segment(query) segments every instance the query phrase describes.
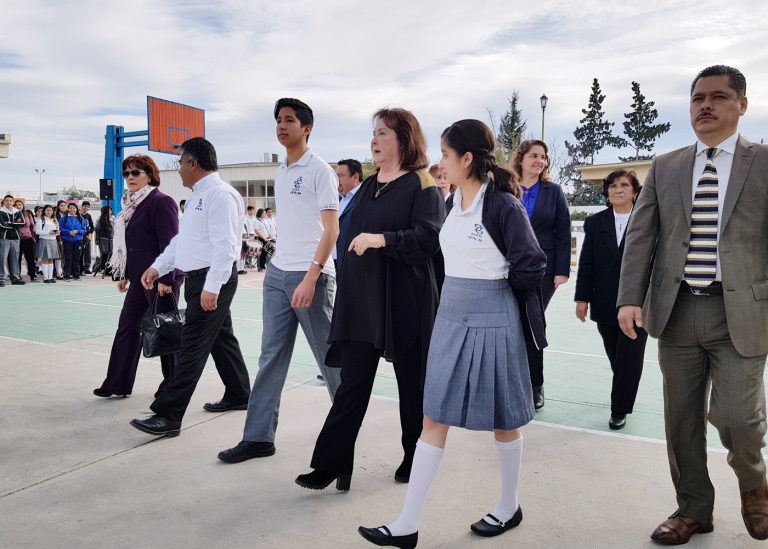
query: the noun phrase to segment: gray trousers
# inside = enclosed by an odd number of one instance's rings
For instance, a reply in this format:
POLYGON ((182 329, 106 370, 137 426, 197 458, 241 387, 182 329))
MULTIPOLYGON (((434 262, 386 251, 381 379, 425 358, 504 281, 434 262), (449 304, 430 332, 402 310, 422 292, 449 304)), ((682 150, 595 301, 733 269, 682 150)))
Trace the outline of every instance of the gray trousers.
POLYGON ((7 267, 10 271, 10 280, 16 280, 20 279, 19 266, 19 258, 20 244, 18 239, 14 240, 2 238, 4 239, 0 239, 0 281, 5 280, 7 267))
POLYGON ((281 395, 292 356, 299 324, 309 344, 332 400, 340 383, 340 369, 326 367, 324 363, 329 346, 328 339, 336 286, 335 278, 322 273, 317 282, 312 305, 305 309, 295 309, 290 306, 293 293, 307 272, 293 271, 282 271, 271 264, 267 267, 263 291, 263 325, 261 354, 259 360, 259 367, 250 396, 244 430, 243 440, 254 442, 274 442, 277 427, 281 395))
POLYGON ((714 488, 709 477, 706 463, 707 459, 706 425, 707 419, 716 427, 723 445, 728 451, 727 461, 737 475, 740 492, 752 490, 760 486, 766 475, 766 467, 761 454, 766 427, 766 409, 763 377, 766 355, 745 358, 734 349, 727 326, 723 296, 696 296, 685 290, 680 291, 668 324, 659 339, 659 360, 664 382, 665 423, 669 464, 677 496, 678 512, 684 516, 704 520, 712 516, 714 504, 714 488))

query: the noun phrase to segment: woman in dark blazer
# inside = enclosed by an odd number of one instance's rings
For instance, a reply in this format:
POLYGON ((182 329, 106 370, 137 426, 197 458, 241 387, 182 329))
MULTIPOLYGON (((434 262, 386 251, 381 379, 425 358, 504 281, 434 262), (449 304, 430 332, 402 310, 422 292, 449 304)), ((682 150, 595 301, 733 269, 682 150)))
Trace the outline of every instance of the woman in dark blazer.
MULTIPOLYGON (((570 274, 571 248, 571 226, 568 205, 562 188, 549 180, 549 162, 547 145, 541 140, 524 140, 513 153, 512 170, 522 191, 522 201, 541 249, 545 252, 547 259, 545 275, 542 281, 541 289, 544 311, 548 305, 556 289, 561 285, 567 282, 570 274)), ((540 410, 544 405, 543 349, 527 341, 528 360, 535 408, 540 410)))
POLYGON ((641 328, 636 328, 638 338, 633 340, 624 335, 619 327, 616 306, 622 257, 624 250, 624 237, 634 203, 641 188, 635 173, 619 169, 612 172, 604 181, 603 192, 609 208, 587 218, 584 224, 585 239, 580 253, 575 296, 577 318, 584 323, 591 304, 590 317, 596 323, 604 344, 613 374, 609 427, 614 430, 624 428, 626 421, 626 415, 632 412, 642 372, 647 332, 641 328))
MULTIPOLYGON (((93 391, 96 396, 107 398, 113 395, 131 395, 141 352, 141 342, 139 327, 141 319, 151 312, 155 299, 159 299, 158 312, 173 310, 173 300, 169 297, 158 297, 158 292, 162 295, 172 292, 178 301, 180 287, 183 282, 183 272, 175 270, 159 279, 158 290, 145 290, 140 282, 141 276, 179 231, 178 209, 174 200, 157 189, 160 183, 158 167, 150 157, 143 155, 134 155, 125 159, 122 165, 128 191, 121 202, 122 210, 114 223, 113 249, 109 264, 120 292, 127 292, 112 347, 106 378, 100 387, 93 391)), ((172 376, 177 357, 173 354, 160 357, 163 379, 158 392, 172 376)))

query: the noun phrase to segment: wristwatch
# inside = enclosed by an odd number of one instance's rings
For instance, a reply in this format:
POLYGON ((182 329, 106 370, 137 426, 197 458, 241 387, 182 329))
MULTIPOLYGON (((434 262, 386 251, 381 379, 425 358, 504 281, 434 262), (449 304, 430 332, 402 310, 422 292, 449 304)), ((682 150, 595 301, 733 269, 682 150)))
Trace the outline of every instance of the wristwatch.
POLYGON ((313 259, 311 262, 311 264, 318 266, 322 271, 324 269, 324 265, 318 261, 313 259))

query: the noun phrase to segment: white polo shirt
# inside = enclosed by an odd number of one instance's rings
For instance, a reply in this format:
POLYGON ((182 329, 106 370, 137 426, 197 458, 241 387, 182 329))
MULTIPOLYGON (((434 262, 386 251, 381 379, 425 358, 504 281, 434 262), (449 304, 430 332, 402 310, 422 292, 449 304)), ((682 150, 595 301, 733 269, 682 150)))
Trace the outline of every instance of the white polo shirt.
MULTIPOLYGON (((285 159, 275 174, 275 194, 276 208, 281 218, 281 227, 279 243, 271 264, 284 271, 307 271, 313 259, 324 230, 321 219, 320 212, 324 210, 338 210, 339 205, 338 192, 338 180, 334 171, 327 162, 308 149, 298 161, 288 166, 285 159)), ((335 267, 329 257, 325 262, 323 272, 335 277, 335 267)))
POLYGON ((443 225, 439 237, 445 264, 445 275, 460 278, 492 280, 507 278, 509 268, 507 260, 497 247, 482 223, 482 203, 487 187, 486 182, 466 210, 461 210, 461 189, 457 188, 454 197, 454 204, 443 225))

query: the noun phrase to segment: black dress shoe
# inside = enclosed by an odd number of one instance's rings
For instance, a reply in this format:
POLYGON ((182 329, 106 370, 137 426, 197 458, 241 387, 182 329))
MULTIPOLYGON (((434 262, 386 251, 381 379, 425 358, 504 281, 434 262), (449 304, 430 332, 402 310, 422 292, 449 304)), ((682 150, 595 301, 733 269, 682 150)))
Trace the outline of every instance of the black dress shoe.
POLYGON ((478 535, 485 537, 490 537, 499 535, 510 529, 515 527, 521 523, 523 517, 521 507, 518 507, 518 509, 511 519, 506 522, 499 521, 496 517, 491 514, 485 515, 497 523, 495 524, 490 524, 483 519, 471 525, 471 530, 478 535))
MULTIPOLYGON (((93 394, 96 396, 104 398, 108 398, 112 396, 114 394, 100 387, 93 390, 93 394)), ((114 395, 115 396, 120 396, 124 398, 128 397, 130 395, 128 394, 124 394, 120 395, 114 395)))
POLYGON ((144 420, 136 419, 131 420, 130 424, 137 429, 146 433, 158 436, 163 436, 174 437, 180 435, 181 426, 181 422, 171 420, 155 414, 144 420))
POLYGON ((11 280, 11 282, 12 285, 24 285, 26 284, 23 280, 19 279, 15 279, 11 280))
POLYGON ((218 459, 227 463, 238 463, 249 459, 272 456, 276 453, 276 448, 272 442, 259 442, 241 441, 238 445, 232 448, 222 451, 218 455, 218 459))
POLYGON ((533 396, 534 406, 536 410, 543 408, 545 402, 543 386, 533 386, 533 396))
POLYGON ((295 480, 296 484, 307 489, 317 490, 321 490, 327 487, 336 479, 336 489, 340 491, 349 491, 351 480, 351 474, 342 474, 327 472, 318 470, 314 470, 307 474, 299 475, 295 480))
POLYGON ((397 547, 401 549, 412 549, 416 547, 418 540, 418 532, 411 534, 399 536, 393 536, 386 526, 379 527, 387 532, 385 533, 378 528, 369 528, 361 526, 358 529, 359 534, 368 541, 379 546, 388 546, 397 547))
POLYGON ((626 424, 626 414, 613 414, 612 412, 609 422, 609 428, 613 430, 619 430, 624 428, 626 424))
POLYGON ((235 404, 231 403, 225 400, 219 400, 221 401, 210 403, 204 404, 203 409, 210 412, 225 412, 235 410, 246 410, 249 403, 235 404))
POLYGON ((411 455, 406 455, 394 474, 394 480, 399 483, 408 483, 410 478, 413 460, 413 454, 409 454, 411 455))

